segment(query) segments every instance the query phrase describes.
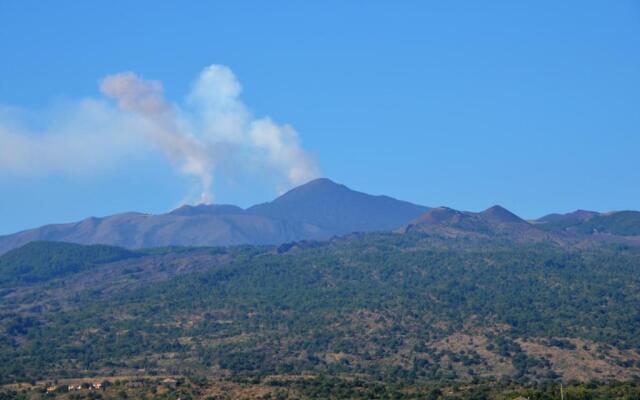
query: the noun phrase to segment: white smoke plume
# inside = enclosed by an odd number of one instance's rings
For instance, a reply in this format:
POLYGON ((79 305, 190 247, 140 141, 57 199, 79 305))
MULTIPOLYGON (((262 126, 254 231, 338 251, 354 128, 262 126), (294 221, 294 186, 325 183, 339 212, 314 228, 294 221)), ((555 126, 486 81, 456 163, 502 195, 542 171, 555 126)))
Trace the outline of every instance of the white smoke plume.
POLYGON ((156 81, 144 81, 132 73, 124 73, 106 77, 100 84, 101 91, 107 96, 115 99, 122 110, 135 113, 148 121, 152 126, 144 132, 148 138, 160 146, 171 162, 177 165, 183 174, 197 176, 200 180, 202 187, 199 203, 211 203, 211 189, 214 159, 206 143, 189 134, 180 130, 174 110, 164 99, 161 84, 156 81))
POLYGON ((224 144, 227 151, 231 149, 236 153, 234 160, 239 160, 247 154, 254 159, 258 158, 270 168, 284 175, 289 184, 298 185, 319 176, 319 169, 315 160, 302 148, 296 131, 290 125, 279 125, 267 117, 255 119, 240 100, 241 87, 233 73, 227 66, 213 65, 202 71, 189 96, 189 102, 194 108, 203 137, 208 143, 224 144))
POLYGON ((242 170, 246 173, 268 173, 279 187, 301 184, 320 175, 317 163, 302 147, 297 133, 291 126, 278 124, 267 117, 255 119, 240 99, 241 87, 233 72, 227 66, 213 65, 203 70, 194 84, 183 107, 165 100, 160 82, 145 80, 130 72, 108 76, 100 82, 100 90, 106 97, 115 101, 117 108, 101 99, 86 99, 67 106, 62 114, 51 113, 57 117, 37 129, 29 129, 22 123, 20 113, 7 107, 0 107, 0 173, 70 173, 80 170, 85 172, 116 164, 122 157, 134 155, 148 150, 150 146, 160 150, 181 174, 196 177, 199 182, 199 198, 191 201, 207 203, 212 201, 212 185, 215 173, 227 173, 242 170))

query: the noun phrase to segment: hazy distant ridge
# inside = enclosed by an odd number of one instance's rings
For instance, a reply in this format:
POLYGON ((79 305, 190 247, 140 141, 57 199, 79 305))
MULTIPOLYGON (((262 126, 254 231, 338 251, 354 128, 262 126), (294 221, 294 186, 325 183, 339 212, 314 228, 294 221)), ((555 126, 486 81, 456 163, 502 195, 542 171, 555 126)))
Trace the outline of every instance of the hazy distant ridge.
POLYGON ((146 248, 173 245, 196 246, 220 246, 244 244, 276 244, 305 239, 322 239, 355 231, 364 232, 395 229, 424 212, 429 208, 383 196, 374 196, 352 190, 323 177, 298 187, 270 202, 257 205, 244 210, 234 205, 212 205, 184 206, 165 214, 155 215, 136 213, 127 213, 98 218, 93 217, 74 223, 51 225, 0 237, 0 254, 35 240, 61 241, 85 244, 102 244, 115 245, 127 248, 146 248))
POLYGON ((322 177, 295 188, 272 201, 243 209, 234 205, 210 205, 184 206, 165 214, 154 215, 131 212, 99 218, 92 217, 75 223, 50 225, 0 237, 0 254, 29 242, 39 240, 112 245, 133 249, 175 245, 190 246, 221 246, 245 244, 278 244, 302 240, 321 240, 353 232, 392 231, 403 232, 419 232, 447 237, 491 237, 523 242, 551 240, 555 242, 574 239, 640 241, 640 211, 626 211, 603 213, 580 210, 566 214, 551 214, 534 221, 526 221, 501 206, 495 206, 478 213, 451 209, 447 207, 431 208, 384 196, 376 196, 356 191, 322 177))

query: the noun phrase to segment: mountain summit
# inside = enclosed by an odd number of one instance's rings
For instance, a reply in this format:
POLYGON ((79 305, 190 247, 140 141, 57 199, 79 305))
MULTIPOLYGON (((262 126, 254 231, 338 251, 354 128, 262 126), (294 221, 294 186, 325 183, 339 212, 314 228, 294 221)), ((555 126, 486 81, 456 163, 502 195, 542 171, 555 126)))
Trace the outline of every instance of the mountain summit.
POLYGON ((392 198, 387 196, 375 196, 352 190, 344 185, 336 183, 326 178, 320 178, 295 188, 286 193, 269 203, 260 204, 247 209, 247 213, 289 221, 301 221, 317 226, 334 234, 342 234, 357 231, 391 230, 396 228, 426 211, 428 208, 392 198))
POLYGON ((499 205, 495 205, 477 214, 486 221, 491 221, 492 223, 511 224, 528 224, 527 222, 510 211, 499 205))

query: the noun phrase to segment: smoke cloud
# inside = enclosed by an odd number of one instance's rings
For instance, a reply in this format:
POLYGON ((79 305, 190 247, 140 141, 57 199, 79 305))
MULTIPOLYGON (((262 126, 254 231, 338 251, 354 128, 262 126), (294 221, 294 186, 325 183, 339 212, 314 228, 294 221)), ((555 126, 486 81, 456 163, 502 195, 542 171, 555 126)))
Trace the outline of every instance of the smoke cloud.
POLYGON ((67 105, 61 110, 50 113, 54 117, 35 128, 29 127, 21 111, 0 106, 0 170, 12 173, 73 173, 80 170, 85 173, 116 164, 121 158, 138 154, 154 149, 161 151, 178 172, 186 176, 195 177, 199 185, 198 198, 188 200, 201 203, 213 202, 212 187, 215 174, 232 174, 241 171, 248 174, 267 175, 280 189, 303 183, 318 176, 320 172, 316 160, 303 149, 298 134, 291 126, 278 124, 268 117, 255 118, 240 99, 242 88, 232 71, 227 66, 213 65, 204 69, 195 81, 184 105, 171 104, 164 96, 161 82, 145 80, 130 72, 108 76, 100 81, 100 91, 110 102, 103 99, 87 99, 67 105))
POLYGON ((147 138, 158 144, 172 163, 176 165, 183 174, 195 176, 199 178, 202 188, 199 202, 211 203, 211 186, 213 179, 213 167, 215 159, 208 148, 208 144, 181 130, 178 125, 176 114, 173 108, 164 98, 161 84, 156 81, 144 81, 131 72, 109 76, 102 80, 100 87, 103 94, 117 101, 118 105, 122 110, 133 113, 143 118, 153 126, 143 132, 147 138))

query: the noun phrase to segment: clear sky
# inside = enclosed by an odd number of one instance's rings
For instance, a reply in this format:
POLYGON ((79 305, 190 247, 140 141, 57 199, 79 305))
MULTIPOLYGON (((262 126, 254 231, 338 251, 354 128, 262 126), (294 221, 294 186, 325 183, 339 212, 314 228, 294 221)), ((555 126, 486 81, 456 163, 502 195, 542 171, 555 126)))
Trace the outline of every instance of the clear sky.
POLYGON ((275 173, 289 173, 302 156, 317 160, 319 174, 367 193, 388 195, 426 205, 479 210, 498 203, 527 218, 582 208, 599 210, 640 209, 640 1, 412 1, 401 2, 321 1, 229 1, 225 2, 131 1, 0 1, 0 134, 0 214, 0 234, 54 222, 65 222, 131 210, 160 213, 179 205, 192 190, 194 176, 185 176, 183 161, 174 159, 156 143, 144 149, 147 138, 127 142, 128 125, 93 119, 80 105, 88 99, 109 107, 104 118, 120 119, 124 113, 99 85, 104 77, 131 70, 140 79, 161 81, 166 103, 187 111, 204 69, 213 64, 226 66, 243 89, 239 97, 250 121, 268 116, 281 134, 288 123, 297 133, 296 161, 288 160, 292 152, 261 154, 263 161, 246 166, 263 147, 238 143, 242 157, 213 172, 213 201, 244 206, 268 200, 293 183, 266 179, 261 165, 268 163, 275 173))

